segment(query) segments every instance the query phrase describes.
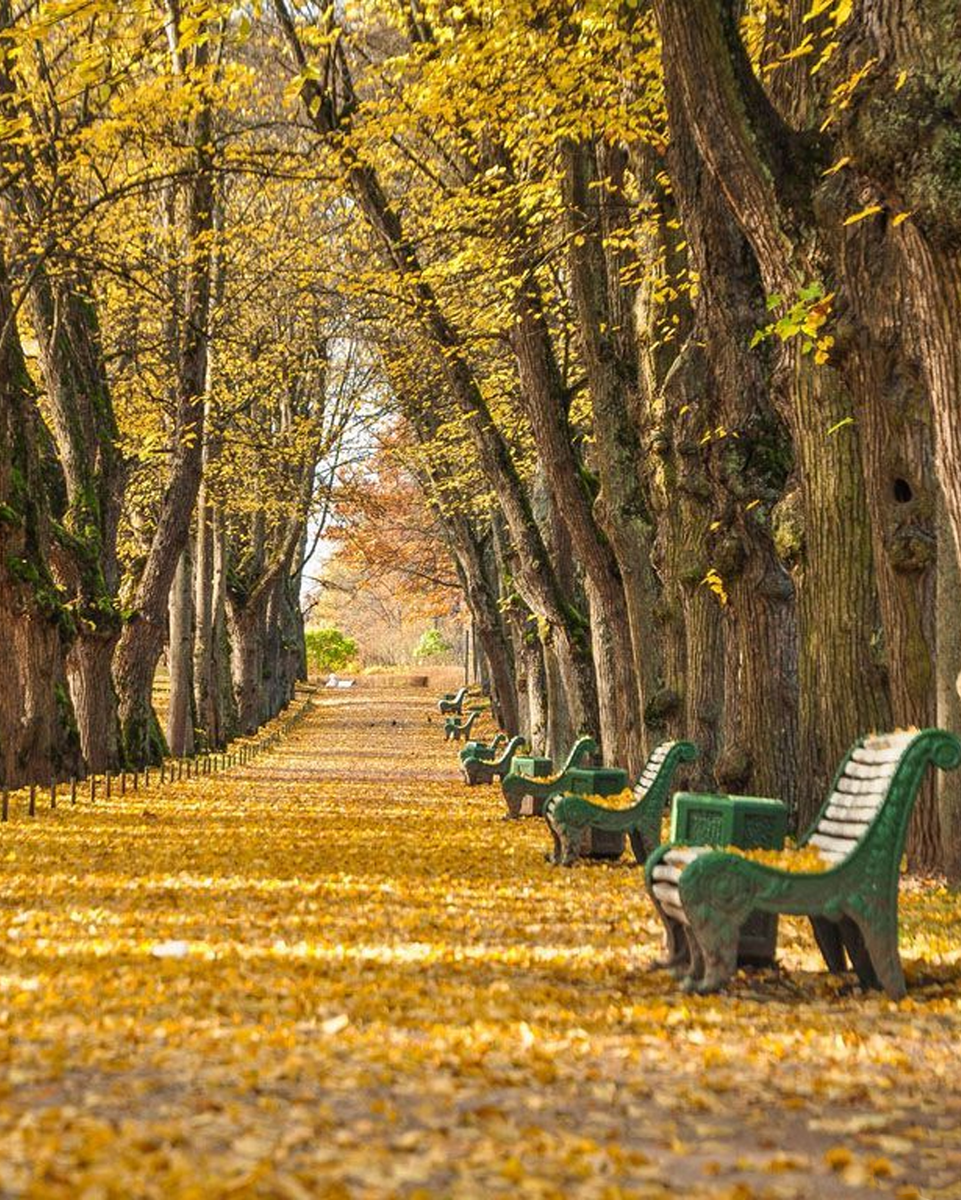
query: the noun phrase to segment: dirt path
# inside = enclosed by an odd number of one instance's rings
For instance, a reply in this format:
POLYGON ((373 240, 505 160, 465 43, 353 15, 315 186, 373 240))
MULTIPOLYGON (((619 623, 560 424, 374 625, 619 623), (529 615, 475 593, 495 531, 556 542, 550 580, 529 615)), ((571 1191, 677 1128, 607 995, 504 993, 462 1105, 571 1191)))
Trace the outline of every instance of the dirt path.
POLYGON ((357 690, 328 696, 286 744, 245 771, 6 825, 0 834, 0 1197, 455 1197, 840 1196, 961 1197, 961 1004, 957 898, 919 890, 905 898, 905 947, 913 993, 901 1006, 839 988, 823 974, 801 927, 783 930, 785 974, 738 980, 730 996, 683 999, 664 975, 643 970, 657 947, 658 931, 637 870, 625 866, 552 870, 542 859, 549 842, 541 822, 504 823, 498 789, 463 787, 424 693, 357 690))

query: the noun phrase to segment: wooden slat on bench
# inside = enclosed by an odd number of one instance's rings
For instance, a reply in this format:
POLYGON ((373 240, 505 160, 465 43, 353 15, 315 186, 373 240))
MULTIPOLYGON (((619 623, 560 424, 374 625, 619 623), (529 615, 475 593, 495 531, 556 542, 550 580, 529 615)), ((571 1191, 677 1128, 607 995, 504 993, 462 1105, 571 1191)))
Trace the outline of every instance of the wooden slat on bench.
POLYGON ((852 796, 874 797, 882 799, 886 791, 886 781, 853 779, 843 776, 836 781, 835 791, 852 796))
POLYGON ((863 821, 855 820, 836 820, 825 817, 818 824, 817 832, 835 836, 858 840, 863 836, 870 824, 870 820, 863 821))
POLYGON ((652 891, 668 915, 678 921, 687 924, 687 918, 680 904, 678 888, 674 885, 665 883, 653 882, 652 891))
POLYGON ((840 862, 845 858, 857 847, 860 839, 840 838, 817 832, 809 840, 809 844, 817 847, 823 856, 834 862, 840 862))
POLYGON ((888 763, 877 765, 860 763, 852 760, 846 764, 844 773, 845 777, 866 780, 876 780, 888 783, 894 774, 896 763, 888 763))
POLYGON ((897 764, 903 752, 903 747, 874 748, 867 746, 855 748, 851 754, 851 760, 860 763, 870 765, 897 764))

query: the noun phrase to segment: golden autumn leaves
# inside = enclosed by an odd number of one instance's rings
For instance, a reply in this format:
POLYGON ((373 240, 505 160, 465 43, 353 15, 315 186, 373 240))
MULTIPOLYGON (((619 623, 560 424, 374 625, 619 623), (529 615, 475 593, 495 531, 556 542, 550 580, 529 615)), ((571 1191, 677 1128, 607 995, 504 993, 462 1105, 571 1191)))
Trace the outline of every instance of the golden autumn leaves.
POLYGON ((465 788, 424 693, 380 690, 331 696, 271 754, 225 775, 51 813, 0 829, 0 1195, 40 1197, 483 1197, 772 1196, 952 1196, 961 1113, 955 1047, 961 1024, 958 899, 942 887, 905 881, 902 946, 912 992, 900 1006, 824 974, 805 926, 783 921, 779 951, 787 973, 738 978, 728 996, 682 999, 662 973, 644 970, 657 950, 658 928, 637 871, 626 864, 554 870, 542 860, 549 841, 541 821, 505 822, 498 788, 465 788))

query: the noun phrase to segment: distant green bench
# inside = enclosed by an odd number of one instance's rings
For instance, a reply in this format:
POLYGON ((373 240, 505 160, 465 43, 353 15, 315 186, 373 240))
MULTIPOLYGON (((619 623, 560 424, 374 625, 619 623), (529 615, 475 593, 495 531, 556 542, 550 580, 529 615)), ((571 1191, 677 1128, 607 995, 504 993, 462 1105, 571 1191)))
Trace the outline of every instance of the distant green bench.
POLYGON ((455 715, 448 716, 445 720, 445 740, 452 740, 456 741, 468 739, 472 728, 482 709, 473 709, 467 718, 455 715))
POLYGON ((524 772, 522 760, 517 760, 514 769, 502 779, 501 786, 508 810, 508 816, 513 820, 525 815, 538 816, 542 814, 544 805, 550 796, 565 789, 568 773, 586 760, 598 755, 598 746, 592 737, 584 736, 577 740, 568 755, 560 771, 551 774, 552 762, 548 759, 534 760, 544 772, 544 776, 533 776, 524 772))
POLYGON ((501 756, 496 759, 481 759, 473 756, 462 760, 462 772, 468 785, 491 783, 507 774, 518 749, 524 745, 524 737, 516 736, 510 740, 501 756))
POLYGON ((848 957, 863 987, 882 987, 894 1000, 904 996, 906 987, 898 950, 898 895, 900 863, 915 797, 930 764, 947 771, 961 765, 961 742, 955 735, 938 729, 868 736, 858 741, 844 759, 821 811, 795 851, 783 851, 771 865, 711 847, 663 845, 648 858, 645 869, 647 887, 665 925, 670 966, 692 992, 707 993, 722 987, 735 971, 739 931, 753 912, 808 916, 830 972, 844 972, 848 957), (794 857, 798 869, 788 869, 794 857))
POLYGON ((681 763, 695 761, 698 749, 691 743, 685 741, 663 742, 651 754, 633 790, 635 803, 625 809, 609 809, 576 795, 557 793, 546 802, 544 816, 554 838, 554 851, 550 860, 556 864, 569 865, 583 852, 584 843, 596 831, 608 834, 627 835, 636 859, 641 864, 660 841, 661 822, 675 772, 681 763))
POLYGON ((445 693, 438 701, 438 705, 439 711, 443 714, 455 714, 460 715, 462 711, 462 705, 468 691, 468 687, 464 687, 453 693, 445 693))
POLYGON ((507 734, 501 731, 497 733, 489 744, 479 741, 469 741, 459 752, 459 757, 462 762, 469 758, 476 758, 482 761, 489 761, 497 757, 501 746, 505 745, 508 740, 507 734))

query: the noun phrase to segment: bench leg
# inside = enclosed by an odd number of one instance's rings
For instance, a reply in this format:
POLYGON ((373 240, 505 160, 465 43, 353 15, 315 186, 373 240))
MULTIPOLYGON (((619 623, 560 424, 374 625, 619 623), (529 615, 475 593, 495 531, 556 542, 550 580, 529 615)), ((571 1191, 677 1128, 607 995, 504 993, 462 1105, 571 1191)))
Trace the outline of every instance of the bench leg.
POLYGON ((643 866, 650 852, 650 848, 646 845, 646 841, 639 829, 631 829, 628 834, 632 851, 636 861, 639 865, 643 866))
POLYGON ((652 969, 665 969, 676 979, 685 978, 693 972, 695 957, 692 953, 691 942, 683 925, 666 917, 662 917, 664 925, 664 956, 651 963, 652 969))
POLYGON ((855 924, 862 940, 862 953, 858 961, 852 959, 860 981, 864 987, 882 988, 889 997, 896 1000, 905 997, 907 989, 898 949, 897 924, 896 914, 892 918, 886 914, 870 917, 859 913, 850 923, 855 924))
POLYGON ((696 944, 701 956, 703 967, 699 978, 688 977, 685 981, 685 989, 700 994, 708 994, 719 990, 729 982, 736 970, 738 941, 736 936, 732 939, 720 939, 707 942, 698 939, 696 944))
POLYGON ((512 793, 504 797, 508 809, 505 819, 512 820, 520 819, 523 798, 512 793))
POLYGON ((550 860, 554 865, 571 866, 576 858, 576 852, 573 847, 569 832, 566 826, 555 821, 552 812, 548 811, 544 813, 545 819, 554 841, 554 848, 550 860))
POLYGON ((842 932, 838 923, 824 917, 811 917, 810 919, 815 939, 829 971, 835 974, 843 974, 847 969, 847 960, 842 932))

